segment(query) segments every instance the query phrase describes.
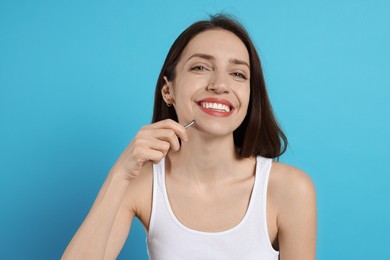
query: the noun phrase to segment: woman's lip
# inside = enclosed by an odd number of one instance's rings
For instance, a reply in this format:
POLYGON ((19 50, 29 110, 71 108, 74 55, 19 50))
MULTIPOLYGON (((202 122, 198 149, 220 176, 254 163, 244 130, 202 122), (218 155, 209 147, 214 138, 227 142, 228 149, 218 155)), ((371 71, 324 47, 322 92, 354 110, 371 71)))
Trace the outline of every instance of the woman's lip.
POLYGON ((223 99, 210 97, 211 98, 206 98, 199 100, 196 102, 200 109, 207 114, 212 116, 221 117, 226 117, 230 116, 233 112, 234 108, 232 104, 232 103, 227 100, 223 99), (203 107, 202 103, 206 103, 204 102, 211 103, 215 103, 224 105, 229 107, 230 109, 230 111, 228 112, 224 111, 220 111, 203 107))
MULTIPOLYGON (((232 109, 228 112, 224 112, 212 109, 209 109, 202 106, 201 103, 202 101, 198 102, 200 103, 197 103, 200 109, 205 113, 212 116, 219 117, 226 117, 230 116, 233 112, 233 109, 232 109)), ((210 102, 208 101, 203 101, 205 102, 210 102)))
POLYGON ((214 103, 222 104, 230 107, 231 111, 234 108, 232 104, 228 100, 216 98, 205 98, 201 100, 198 100, 197 103, 200 104, 203 102, 214 103))

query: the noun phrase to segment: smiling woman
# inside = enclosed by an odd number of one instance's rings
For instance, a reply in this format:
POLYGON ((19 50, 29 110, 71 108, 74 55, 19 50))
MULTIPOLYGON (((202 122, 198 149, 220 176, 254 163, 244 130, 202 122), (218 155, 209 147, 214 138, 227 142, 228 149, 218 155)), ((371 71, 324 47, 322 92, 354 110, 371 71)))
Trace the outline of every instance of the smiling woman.
POLYGON ((141 129, 113 166, 88 215, 64 252, 63 259, 114 259, 119 253, 125 241, 134 217, 138 217, 146 229, 149 259, 304 259, 315 259, 316 216, 315 191, 310 178, 299 169, 272 160, 283 154, 287 146, 287 140, 274 117, 265 86, 260 61, 253 44, 244 28, 237 22, 225 15, 217 15, 208 20, 194 23, 181 34, 171 47, 163 66, 156 85, 155 102, 152 124, 141 129), (191 127, 182 127, 195 119, 191 127))

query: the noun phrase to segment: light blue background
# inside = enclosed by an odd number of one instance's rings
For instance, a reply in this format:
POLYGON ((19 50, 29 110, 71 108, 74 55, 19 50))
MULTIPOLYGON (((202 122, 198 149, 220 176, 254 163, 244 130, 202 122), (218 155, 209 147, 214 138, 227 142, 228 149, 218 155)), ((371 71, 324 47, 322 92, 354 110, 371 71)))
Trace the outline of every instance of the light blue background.
MULTIPOLYGON (((156 79, 168 49, 180 32, 193 22, 215 12, 224 11, 238 17, 247 28, 259 50, 272 103, 292 146, 280 160, 305 170, 312 178, 317 190, 318 216, 318 259, 390 259, 389 243, 390 223, 389 147, 390 119, 389 99, 390 95, 390 2, 385 0, 367 1, 205 1, 13 1, 0 2, 0 226, 0 259, 58 259, 86 215, 110 168, 141 126, 150 122, 152 112, 153 96, 156 79)), ((142 227, 137 220, 119 259, 146 259, 145 238, 142 227)))

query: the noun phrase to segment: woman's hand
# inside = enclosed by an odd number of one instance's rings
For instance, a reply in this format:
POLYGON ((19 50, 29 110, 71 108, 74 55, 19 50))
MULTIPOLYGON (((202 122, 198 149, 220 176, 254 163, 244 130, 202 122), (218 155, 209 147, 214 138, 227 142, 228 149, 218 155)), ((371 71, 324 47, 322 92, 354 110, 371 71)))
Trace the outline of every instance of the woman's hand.
POLYGON ((142 127, 132 141, 123 152, 113 167, 113 170, 116 171, 124 177, 127 181, 138 176, 144 164, 149 161, 156 163, 160 162, 165 157, 169 150, 178 151, 180 148, 179 138, 183 141, 188 141, 188 136, 184 127, 178 123, 170 119, 167 119, 142 127))

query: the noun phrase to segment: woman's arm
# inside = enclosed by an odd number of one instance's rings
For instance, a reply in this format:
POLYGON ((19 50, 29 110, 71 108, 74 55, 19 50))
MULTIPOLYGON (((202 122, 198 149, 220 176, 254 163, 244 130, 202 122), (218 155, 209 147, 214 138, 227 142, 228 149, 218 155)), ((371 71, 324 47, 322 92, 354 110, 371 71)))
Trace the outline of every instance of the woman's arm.
POLYGON ((106 247, 111 230, 116 218, 120 218, 123 224, 128 226, 127 232, 124 237, 126 237, 131 225, 132 217, 130 213, 125 219, 123 206, 120 210, 121 203, 125 194, 129 184, 127 180, 125 180, 112 171, 107 178, 102 187, 90 211, 67 247, 61 259, 103 259, 105 253, 106 247))
POLYGON ((152 163, 146 163, 139 176, 132 182, 129 185, 124 198, 117 214, 108 239, 104 259, 116 259, 120 252, 125 242, 130 230, 132 220, 136 215, 145 226, 146 230, 148 227, 152 203, 153 167, 152 163))
POLYGON ((178 136, 184 141, 188 141, 188 136, 184 127, 172 120, 164 120, 159 122, 143 127, 137 134, 129 145, 121 155, 111 170, 100 191, 91 209, 86 218, 74 236, 63 254, 62 259, 102 259, 111 257, 117 255, 122 247, 125 240, 130 229, 131 222, 137 210, 136 203, 138 199, 136 195, 140 185, 139 177, 145 169, 144 165, 148 162, 157 163, 164 157, 170 149, 177 151, 180 147, 178 136))
POLYGON ((316 198, 314 185, 309 176, 302 171, 293 167, 287 166, 284 171, 281 182, 282 184, 278 190, 278 196, 279 212, 277 220, 278 224, 278 235, 280 255, 280 260, 315 260, 316 256, 316 227, 317 223, 316 216, 316 198))

